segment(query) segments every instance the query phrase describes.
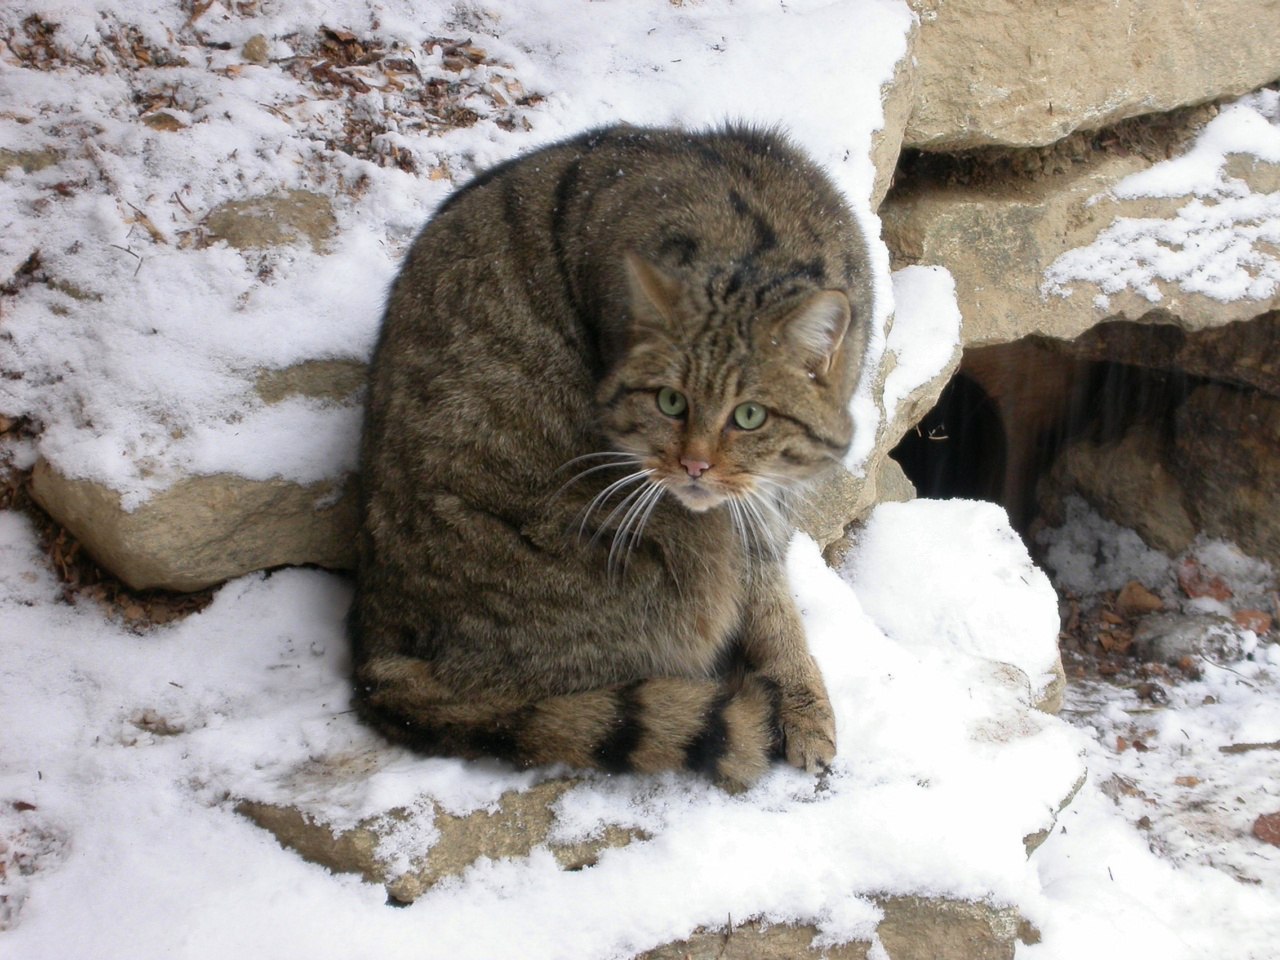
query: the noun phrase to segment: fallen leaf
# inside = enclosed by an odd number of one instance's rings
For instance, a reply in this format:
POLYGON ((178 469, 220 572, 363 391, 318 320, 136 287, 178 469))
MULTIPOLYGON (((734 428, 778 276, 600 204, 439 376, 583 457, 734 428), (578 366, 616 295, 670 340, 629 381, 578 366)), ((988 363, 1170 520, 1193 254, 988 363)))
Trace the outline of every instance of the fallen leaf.
POLYGON ((1198 777, 1192 776, 1180 776, 1175 779, 1175 785, 1186 787, 1194 787, 1199 785, 1202 781, 1198 777))
POLYGON ((1254 836, 1264 842, 1276 846, 1280 846, 1280 812, 1261 815, 1255 820, 1252 830, 1254 836))
POLYGON ((1180 586, 1190 599, 1208 597, 1221 601, 1225 601, 1233 596, 1233 592, 1221 577, 1206 572, 1198 560, 1193 556, 1188 556, 1181 561, 1178 567, 1177 578, 1180 586))
POLYGON ((1260 636, 1266 634, 1271 630, 1273 623, 1273 617, 1264 611, 1253 609, 1236 611, 1233 615, 1233 620, 1240 627, 1251 631, 1260 636))
POLYGON ((1115 601, 1117 610, 1127 616, 1139 616, 1159 611, 1164 607, 1163 600, 1138 581, 1134 580, 1128 582, 1120 591, 1115 601))

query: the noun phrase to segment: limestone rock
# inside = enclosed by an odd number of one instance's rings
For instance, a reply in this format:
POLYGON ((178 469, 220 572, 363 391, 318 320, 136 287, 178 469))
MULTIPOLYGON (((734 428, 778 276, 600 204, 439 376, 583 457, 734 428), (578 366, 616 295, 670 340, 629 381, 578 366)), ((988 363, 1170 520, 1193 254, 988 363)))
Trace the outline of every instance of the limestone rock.
MULTIPOLYGON (((644 838, 644 834, 613 827, 592 841, 561 845, 551 840, 554 802, 579 781, 557 780, 504 794, 494 810, 482 810, 463 816, 452 816, 433 803, 431 812, 398 810, 362 821, 349 829, 336 830, 295 808, 248 800, 238 801, 236 810, 308 860, 338 871, 358 874, 370 882, 384 884, 393 900, 410 903, 438 881, 461 874, 479 858, 526 857, 535 847, 547 846, 563 869, 574 870, 591 866, 602 851, 644 838), (380 853, 381 841, 397 820, 428 816, 439 836, 420 863, 398 864, 380 853)), ((885 914, 876 931, 891 960, 1006 960, 1012 958, 1021 919, 1014 908, 926 897, 885 897, 875 900, 885 914)), ((700 930, 689 938, 642 953, 639 960, 683 960, 687 957, 757 960, 821 957, 865 960, 871 944, 861 941, 819 948, 811 946, 818 930, 810 925, 767 925, 750 920, 726 930, 700 930)))
POLYGON ((223 240, 238 250, 262 249, 290 243, 306 242, 314 249, 322 251, 337 228, 330 199, 323 195, 304 190, 290 190, 281 194, 226 202, 211 212, 204 221, 210 237, 215 240, 223 240))
POLYGON ((878 209, 891 186, 906 130, 915 102, 916 54, 920 29, 916 23, 909 32, 907 53, 896 64, 893 77, 881 90, 881 102, 885 120, 881 128, 871 135, 871 157, 876 172, 871 199, 871 210, 878 209))
POLYGON ((797 506, 796 527, 815 541, 823 551, 829 565, 837 566, 848 545, 845 535, 849 525, 855 522, 877 503, 907 501, 915 498, 916 492, 899 465, 881 450, 874 458, 875 464, 864 477, 857 477, 842 467, 835 467, 814 484, 797 506))
POLYGON ((1216 661, 1240 659, 1246 649, 1242 628, 1229 618, 1210 614, 1193 614, 1161 613, 1144 618, 1135 632, 1133 640, 1135 652, 1145 660, 1176 665, 1189 658, 1194 660, 1207 656, 1216 661))
POLYGON ((1201 0, 1193 5, 1174 0, 1077 0, 1067 3, 1028 3, 1017 0, 911 0, 921 20, 916 77, 916 106, 906 131, 906 145, 940 151, 988 145, 1036 146, 1050 143, 1077 129, 1096 129, 1121 119, 1244 93, 1280 76, 1280 30, 1269 28, 1280 21, 1280 4, 1273 0, 1201 0))
MULTIPOLYGON (((916 897, 887 897, 876 900, 885 915, 875 931, 889 960, 1012 960, 1022 920, 1015 910, 980 903, 916 897)), ((836 960, 868 960, 872 944, 860 940, 838 945, 814 947, 817 929, 810 925, 766 925, 754 920, 724 930, 696 932, 689 938, 641 954, 636 960, 801 960, 805 958, 836 960)))
POLYGON ((39 461, 32 474, 32 493, 38 503, 83 543, 88 552, 133 589, 160 588, 185 591, 196 590, 251 571, 283 565, 309 563, 338 568, 352 566, 356 523, 355 497, 350 489, 340 484, 299 485, 281 480, 255 481, 232 475, 186 477, 130 513, 122 508, 118 493, 94 481, 66 478, 47 462, 39 461))
POLYGON ((1178 479, 1199 528, 1209 535, 1233 540, 1246 552, 1280 566, 1280 428, 1280 398, 1208 383, 1194 390, 1178 411, 1170 470, 1178 479))
POLYGON ((868 488, 874 486, 863 479, 856 477, 840 465, 825 472, 812 484, 803 500, 797 505, 796 526, 814 539, 821 549, 825 549, 843 536, 846 525, 868 506, 864 501, 869 497, 874 498, 874 492, 868 488))
POLYGON ((1185 505, 1182 487, 1169 468, 1169 453, 1157 427, 1138 424, 1117 441, 1099 443, 1085 438, 1071 443, 1060 453, 1043 485, 1042 511, 1052 525, 1063 516, 1062 497, 1074 493, 1080 495, 1106 517, 1133 529, 1149 545, 1174 556, 1186 549, 1196 537, 1197 522, 1185 505))
POLYGON ((767 925, 757 921, 748 921, 724 930, 698 930, 689 937, 640 954, 635 960, 810 960, 867 960, 871 944, 865 941, 855 941, 844 944, 814 948, 813 943, 819 932, 813 925, 767 925))
POLYGON ((1107 518, 1135 530, 1150 545, 1174 556, 1188 548, 1199 533, 1231 540, 1251 555, 1280 564, 1280 519, 1275 506, 1280 500, 1280 397, 1207 382, 1193 389, 1173 410, 1167 423, 1133 423, 1118 437, 1103 441, 1084 437, 1067 444, 1040 485, 1040 504, 1045 518, 1051 525, 1062 520, 1065 496, 1079 494, 1107 518))
POLYGON ((440 836, 419 863, 400 864, 380 854, 381 839, 397 823, 426 814, 396 809, 383 816, 369 818, 346 830, 336 830, 293 807, 242 799, 235 810, 276 836, 281 844, 292 849, 308 860, 337 871, 359 874, 368 881, 385 885, 391 897, 402 904, 411 902, 440 880, 460 874, 482 857, 493 859, 528 856, 535 847, 547 845, 563 870, 577 870, 594 863, 602 849, 623 846, 644 834, 611 826, 597 839, 574 843, 556 843, 548 840, 553 823, 552 804, 578 781, 560 779, 503 795, 495 811, 482 810, 463 816, 452 816, 432 801, 431 824, 440 836))
POLYGON ((1099 291, 1084 282, 1074 283, 1070 298, 1040 292, 1046 268, 1062 253, 1089 244, 1118 217, 1163 217, 1173 214, 1180 200, 1115 201, 1104 196, 1109 187, 1146 164, 1133 158, 1107 158, 1080 170, 1038 180, 1010 183, 988 189, 915 184, 894 192, 880 209, 886 240, 899 260, 945 265, 954 276, 964 321, 965 346, 1004 343, 1035 334, 1070 339, 1107 319, 1175 323, 1191 331, 1254 318, 1280 306, 1280 293, 1265 301, 1243 300, 1225 303, 1167 285, 1159 307, 1131 289, 1111 296, 1105 307, 1093 299, 1099 291))
POLYGON ((938 900, 914 897, 898 897, 879 901, 886 915, 876 930, 890 960, 1013 960, 1020 918, 1015 910, 990 906, 982 903, 938 900))
POLYGON ((1046 342, 1045 347, 1076 358, 1129 364, 1135 366, 1183 373, 1239 387, 1254 388, 1273 396, 1280 396, 1280 311, 1271 311, 1253 319, 1229 323, 1219 327, 1189 332, 1171 323, 1141 323, 1117 321, 1100 324, 1074 340, 1046 342))
POLYGON ((349 402, 364 388, 367 365, 356 361, 340 360, 310 360, 284 368, 260 370, 256 378, 255 390, 265 403, 274 404, 292 396, 343 403, 349 402))

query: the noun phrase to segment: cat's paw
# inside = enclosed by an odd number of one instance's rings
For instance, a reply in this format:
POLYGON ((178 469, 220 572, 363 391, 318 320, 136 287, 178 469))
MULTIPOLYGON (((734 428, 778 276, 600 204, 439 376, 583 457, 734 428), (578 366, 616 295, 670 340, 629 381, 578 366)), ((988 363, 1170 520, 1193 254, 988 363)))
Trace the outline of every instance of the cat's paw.
POLYGON ((802 689, 783 692, 778 714, 778 722, 782 751, 788 763, 811 773, 817 773, 827 768, 836 755, 834 716, 827 695, 822 690, 802 689))

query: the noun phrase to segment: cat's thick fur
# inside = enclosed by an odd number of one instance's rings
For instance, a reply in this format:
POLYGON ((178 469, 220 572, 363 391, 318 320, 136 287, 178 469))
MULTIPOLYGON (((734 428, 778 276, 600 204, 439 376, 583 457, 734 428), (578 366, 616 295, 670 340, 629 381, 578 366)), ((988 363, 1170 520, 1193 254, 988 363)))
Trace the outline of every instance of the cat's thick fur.
POLYGON ((622 771, 699 770, 733 786, 753 782, 775 755, 813 771, 835 756, 833 713, 785 579, 786 500, 845 453, 851 438, 850 396, 858 377, 872 304, 865 243, 838 192, 812 163, 776 134, 734 127, 707 134, 619 127, 599 130, 511 161, 477 177, 447 200, 414 243, 390 296, 371 374, 362 455, 363 513, 357 591, 351 619, 359 712, 387 736, 424 752, 622 771))

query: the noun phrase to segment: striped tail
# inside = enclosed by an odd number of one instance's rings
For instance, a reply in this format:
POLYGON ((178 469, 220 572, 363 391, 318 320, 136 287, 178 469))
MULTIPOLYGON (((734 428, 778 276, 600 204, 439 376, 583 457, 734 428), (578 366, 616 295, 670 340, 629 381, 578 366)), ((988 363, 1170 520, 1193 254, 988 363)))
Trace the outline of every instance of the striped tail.
POLYGON ((735 790, 757 780, 781 751, 776 690, 763 679, 749 675, 731 686, 726 682, 677 678, 655 678, 530 702, 478 697, 456 698, 432 677, 429 662, 395 657, 367 660, 357 676, 357 706, 362 718, 392 740, 430 756, 495 757, 524 766, 558 763, 613 772, 651 773, 681 769, 702 773, 735 790))

